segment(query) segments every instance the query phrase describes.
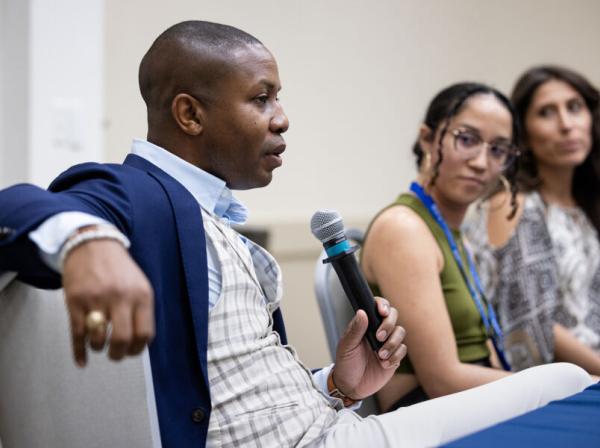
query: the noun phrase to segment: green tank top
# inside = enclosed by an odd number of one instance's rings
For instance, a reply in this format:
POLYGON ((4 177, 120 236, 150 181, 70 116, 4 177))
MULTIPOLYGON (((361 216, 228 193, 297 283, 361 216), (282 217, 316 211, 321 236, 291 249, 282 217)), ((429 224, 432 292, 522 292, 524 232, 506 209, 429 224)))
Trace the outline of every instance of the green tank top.
MULTIPOLYGON (((443 254, 444 267, 440 274, 440 280, 446 304, 457 344, 458 355, 461 362, 473 362, 488 358, 490 354, 486 343, 487 337, 483 322, 460 270, 453 256, 450 246, 442 229, 419 199, 411 194, 401 194, 396 201, 385 209, 399 205, 408 207, 419 215, 431 231, 443 254)), ((451 230, 458 245, 464 266, 468 266, 460 231, 451 230)), ((415 373, 410 360, 410 355, 406 356, 398 369, 398 373, 415 373)), ((370 284, 372 290, 375 295, 381 295, 378 285, 370 284)), ((466 273, 471 278, 470 272, 466 273)), ((431 331, 436 331, 432 327, 431 331)))

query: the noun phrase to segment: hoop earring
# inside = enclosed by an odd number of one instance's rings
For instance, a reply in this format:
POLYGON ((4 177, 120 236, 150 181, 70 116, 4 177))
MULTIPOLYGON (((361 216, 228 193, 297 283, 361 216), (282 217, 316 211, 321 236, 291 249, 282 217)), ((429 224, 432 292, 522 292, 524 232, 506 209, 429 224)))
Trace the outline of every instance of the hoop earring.
MULTIPOLYGON (((511 186, 507 178, 502 173, 498 178, 498 180, 502 186, 502 189, 498 191, 498 193, 503 192, 503 199, 500 203, 495 205, 491 210, 497 210, 502 208, 506 203, 509 198, 510 198, 511 186)), ((493 191, 490 196, 495 194, 493 191)), ((490 208, 491 206, 491 200, 490 202, 490 208)))
POLYGON ((423 170, 426 172, 428 172, 431 168, 431 154, 428 152, 424 152, 423 170))
POLYGON ((432 167, 431 156, 432 155, 428 152, 423 151, 423 158, 420 171, 423 181, 423 186, 426 186, 431 180, 431 174, 430 172, 432 167))
POLYGON ((502 185, 503 190, 507 193, 509 193, 511 188, 510 184, 508 180, 504 174, 501 174, 498 179, 502 185))

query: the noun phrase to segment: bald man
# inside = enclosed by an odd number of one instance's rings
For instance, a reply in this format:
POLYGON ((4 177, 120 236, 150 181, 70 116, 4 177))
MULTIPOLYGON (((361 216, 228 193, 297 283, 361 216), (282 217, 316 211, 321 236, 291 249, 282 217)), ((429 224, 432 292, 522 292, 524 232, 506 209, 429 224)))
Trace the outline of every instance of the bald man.
POLYGON ((350 410, 357 401, 376 392, 388 381, 406 352, 403 329, 396 325, 397 312, 382 298, 376 300, 383 321, 377 334, 384 346, 375 354, 363 340, 367 325, 365 312, 358 312, 339 343, 335 364, 311 375, 287 344, 280 307, 282 292, 279 268, 268 252, 234 231, 230 225, 244 223, 247 211, 230 190, 264 187, 271 182, 273 171, 281 165, 285 144, 282 135, 290 125, 277 96, 281 88, 276 61, 263 44, 245 32, 229 26, 191 20, 173 26, 158 37, 142 60, 138 77, 148 116, 148 140, 134 140, 131 153, 121 165, 82 164, 64 172, 46 191, 30 185, 18 185, 0 193, 0 270, 17 271, 21 280, 45 289, 64 287, 71 322, 75 361, 82 366, 86 363, 86 340, 96 351, 109 344, 109 357, 116 359, 138 354, 148 343, 162 444, 166 447, 233 446, 420 446, 437 444, 520 413, 553 399, 572 394, 590 383, 587 375, 573 366, 554 366, 543 374, 555 392, 541 395, 538 379, 527 373, 471 391, 365 420, 350 410), (113 327, 107 343, 107 322, 113 327), (532 381, 538 385, 534 394, 530 392, 532 381), (500 396, 505 400, 490 409, 500 396), (506 402, 511 393, 519 399, 506 402))

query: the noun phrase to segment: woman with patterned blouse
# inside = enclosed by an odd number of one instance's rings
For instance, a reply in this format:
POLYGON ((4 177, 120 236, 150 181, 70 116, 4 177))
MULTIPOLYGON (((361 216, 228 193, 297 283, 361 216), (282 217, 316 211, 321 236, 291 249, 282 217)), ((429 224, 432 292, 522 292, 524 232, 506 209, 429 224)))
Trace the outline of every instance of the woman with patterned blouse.
POLYGON ((583 76, 563 67, 543 66, 529 69, 517 82, 511 97, 523 130, 521 159, 518 164, 517 181, 520 192, 516 198, 518 207, 516 215, 511 217, 506 192, 499 192, 475 210, 465 229, 468 239, 473 246, 479 271, 488 297, 495 305, 505 335, 507 355, 514 369, 519 370, 533 365, 556 361, 571 361, 595 375, 600 375, 600 122, 599 93, 583 76))

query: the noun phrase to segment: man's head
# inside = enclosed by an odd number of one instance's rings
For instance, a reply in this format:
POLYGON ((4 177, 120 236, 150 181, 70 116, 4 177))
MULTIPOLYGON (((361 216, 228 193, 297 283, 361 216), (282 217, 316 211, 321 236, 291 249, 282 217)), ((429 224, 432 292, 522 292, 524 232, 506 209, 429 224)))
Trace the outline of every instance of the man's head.
POLYGON ((193 164, 225 180, 230 188, 243 189, 265 186, 271 181, 272 171, 281 164, 281 153, 286 148, 281 134, 288 129, 288 121, 277 99, 280 83, 276 61, 268 50, 254 37, 238 29, 225 25, 199 21, 189 21, 174 25, 159 36, 145 55, 140 65, 139 75, 140 89, 148 110, 148 139, 193 164))

